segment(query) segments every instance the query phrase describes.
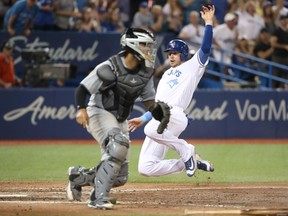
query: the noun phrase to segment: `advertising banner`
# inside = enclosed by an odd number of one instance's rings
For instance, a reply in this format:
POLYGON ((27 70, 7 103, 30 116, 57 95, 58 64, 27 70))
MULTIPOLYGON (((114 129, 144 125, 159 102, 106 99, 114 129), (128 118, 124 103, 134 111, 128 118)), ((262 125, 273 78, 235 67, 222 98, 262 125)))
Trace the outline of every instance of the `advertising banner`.
MULTIPOLYGON (((213 90, 197 90, 189 107, 186 111, 190 121, 184 133, 180 136, 184 138, 203 138, 207 139, 214 138, 288 138, 288 112, 287 108, 288 96, 288 91, 262 91, 246 90, 235 91, 213 90)), ((74 102, 74 88, 21 88, 17 89, 0 89, 1 104, 0 109, 0 139, 92 139, 91 135, 75 121, 76 109, 74 102)), ((136 102, 134 109, 130 117, 140 116, 146 111, 140 102, 136 102)), ((131 134, 131 138, 136 139, 144 139, 143 128, 140 128, 131 134)))

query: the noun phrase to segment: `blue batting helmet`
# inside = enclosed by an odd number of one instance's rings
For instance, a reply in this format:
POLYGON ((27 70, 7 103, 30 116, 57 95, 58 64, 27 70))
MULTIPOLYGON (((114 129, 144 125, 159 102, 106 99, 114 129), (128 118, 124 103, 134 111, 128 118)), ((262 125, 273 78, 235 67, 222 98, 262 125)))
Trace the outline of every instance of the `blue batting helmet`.
POLYGON ((180 56, 181 60, 181 61, 185 61, 187 58, 189 53, 189 49, 187 45, 183 40, 178 39, 174 39, 170 41, 167 46, 165 52, 172 51, 176 51, 182 54, 180 56))

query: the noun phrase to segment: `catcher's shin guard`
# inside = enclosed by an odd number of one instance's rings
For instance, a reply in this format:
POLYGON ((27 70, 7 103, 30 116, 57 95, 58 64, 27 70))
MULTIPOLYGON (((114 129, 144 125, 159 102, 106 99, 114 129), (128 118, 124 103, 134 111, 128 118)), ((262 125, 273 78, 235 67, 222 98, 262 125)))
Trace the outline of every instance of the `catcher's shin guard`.
MULTIPOLYGON (((121 167, 120 171, 118 175, 115 179, 113 183, 112 188, 121 186, 125 184, 127 182, 128 178, 128 162, 124 162, 121 167)), ((91 192, 90 195, 90 202, 96 200, 95 191, 95 187, 94 187, 91 192)), ((109 197, 109 199, 112 204, 116 204, 116 199, 112 197, 109 197)))
POLYGON ((112 208, 113 207, 109 204, 114 205, 110 202, 109 197, 109 193, 116 178, 120 170, 121 164, 119 161, 109 159, 107 160, 102 161, 98 167, 95 180, 95 193, 92 192, 90 196, 90 202, 88 206, 90 207, 95 206, 95 208, 106 208, 108 204, 110 207, 108 208, 112 208))
MULTIPOLYGON (((105 150, 109 157, 108 159, 104 160, 98 165, 96 174, 95 183, 95 201, 90 197, 91 202, 87 205, 90 207, 101 208, 112 208, 112 204, 109 200, 109 194, 112 187, 116 179, 120 172, 121 166, 126 159, 128 151, 129 145, 129 141, 121 132, 118 128, 113 128, 108 134, 106 149, 105 150)), ((127 171, 125 171, 125 176, 128 175, 128 165, 127 167, 127 171)))
POLYGON ((96 168, 87 169, 84 167, 69 167, 68 171, 68 175, 69 181, 67 188, 67 196, 68 200, 72 201, 74 200, 81 201, 82 190, 82 186, 94 186, 94 181, 96 174, 96 168))
POLYGON ((118 187, 124 185, 128 180, 128 162, 124 162, 121 167, 120 171, 118 175, 114 181, 112 187, 115 188, 113 187, 118 187))

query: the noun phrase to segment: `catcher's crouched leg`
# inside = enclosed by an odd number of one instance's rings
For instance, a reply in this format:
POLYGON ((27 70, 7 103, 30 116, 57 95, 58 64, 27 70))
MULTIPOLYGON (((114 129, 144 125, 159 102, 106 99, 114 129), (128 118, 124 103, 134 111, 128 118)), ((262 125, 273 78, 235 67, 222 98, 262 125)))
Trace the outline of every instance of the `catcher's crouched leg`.
MULTIPOLYGON (((128 180, 128 162, 124 162, 121 167, 120 172, 114 181, 113 186, 112 184, 113 189, 115 187, 123 186, 128 180)), ((91 192, 90 195, 90 202, 96 200, 95 193, 95 187, 94 187, 91 192)), ((109 197, 109 201, 113 204, 116 204, 117 201, 116 198, 112 197, 109 197)))
MULTIPOLYGON (((88 207, 93 208, 108 209, 112 209, 113 205, 110 200, 109 195, 111 189, 116 179, 120 172, 122 164, 125 162, 128 153, 129 145, 129 141, 121 132, 117 127, 109 132, 108 136, 109 140, 106 146, 106 154, 110 156, 98 165, 97 169, 95 181, 95 200, 89 202, 88 207)), ((128 172, 128 166, 127 169, 128 172)))
POLYGON ((75 201, 73 200, 81 201, 82 191, 82 186, 94 186, 94 181, 96 174, 96 168, 87 169, 84 167, 69 167, 68 170, 68 176, 69 182, 67 188, 67 197, 69 201, 75 201))

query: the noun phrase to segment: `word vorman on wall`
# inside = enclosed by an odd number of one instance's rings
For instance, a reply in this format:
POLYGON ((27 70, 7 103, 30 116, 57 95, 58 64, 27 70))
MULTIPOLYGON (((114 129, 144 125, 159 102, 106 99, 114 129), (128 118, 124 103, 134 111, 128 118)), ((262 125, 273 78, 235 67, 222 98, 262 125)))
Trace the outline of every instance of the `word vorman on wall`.
MULTIPOLYGON (((281 100, 278 106, 276 105, 274 100, 269 100, 268 104, 260 104, 252 103, 248 98, 242 103, 236 98, 235 103, 236 110, 240 121, 248 120, 251 121, 275 121, 273 120, 282 121, 287 121, 288 119, 287 105, 285 100, 281 100)), ((212 109, 207 105, 202 108, 196 107, 196 100, 193 100, 188 109, 188 114, 192 119, 197 120, 212 121, 225 119, 229 114, 227 111, 225 111, 228 106, 228 101, 224 100, 220 106, 212 109)))

